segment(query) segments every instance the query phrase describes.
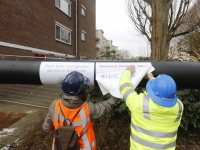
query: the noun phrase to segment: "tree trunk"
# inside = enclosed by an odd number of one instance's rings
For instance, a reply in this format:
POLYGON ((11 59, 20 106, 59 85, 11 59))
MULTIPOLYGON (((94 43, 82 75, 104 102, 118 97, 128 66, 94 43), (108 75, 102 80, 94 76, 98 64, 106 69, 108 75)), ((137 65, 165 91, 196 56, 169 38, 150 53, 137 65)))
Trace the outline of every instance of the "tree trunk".
POLYGON ((152 24, 152 32, 151 51, 151 59, 154 60, 164 60, 166 59, 168 55, 169 49, 170 40, 168 34, 168 21, 169 7, 165 7, 169 5, 168 2, 170 1, 166 0, 153 0, 152 3, 152 19, 153 17, 152 24))

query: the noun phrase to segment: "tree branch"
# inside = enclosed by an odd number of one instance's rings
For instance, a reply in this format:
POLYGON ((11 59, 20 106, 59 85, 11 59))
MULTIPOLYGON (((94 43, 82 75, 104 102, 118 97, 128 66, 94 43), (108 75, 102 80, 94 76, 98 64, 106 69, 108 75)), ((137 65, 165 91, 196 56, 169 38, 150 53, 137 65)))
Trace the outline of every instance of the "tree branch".
POLYGON ((152 0, 142 0, 151 6, 152 0))
POLYGON ((173 34, 174 34, 177 29, 179 28, 182 23, 181 21, 186 14, 187 14, 188 10, 188 8, 190 0, 188 0, 184 2, 184 0, 181 0, 179 9, 173 24, 170 29, 170 33, 173 34))
POLYGON ((172 24, 173 14, 173 4, 171 4, 171 6, 169 16, 169 21, 168 30, 170 30, 172 24))
POLYGON ((138 5, 139 7, 142 11, 142 12, 149 21, 152 19, 147 13, 146 8, 146 6, 142 6, 139 0, 137 0, 138 5))
POLYGON ((183 35, 189 34, 191 31, 187 31, 179 33, 178 33, 171 36, 172 38, 177 37, 183 35))
POLYGON ((133 0, 131 1, 127 1, 127 7, 129 15, 129 17, 134 25, 134 26, 136 29, 137 30, 144 35, 145 35, 149 42, 150 40, 151 42, 151 39, 149 35, 148 36, 147 25, 149 21, 150 23, 149 17, 146 17, 146 15, 144 15, 144 12, 148 13, 146 11, 145 5, 144 7, 142 6, 140 1, 136 0, 138 1, 133 0))

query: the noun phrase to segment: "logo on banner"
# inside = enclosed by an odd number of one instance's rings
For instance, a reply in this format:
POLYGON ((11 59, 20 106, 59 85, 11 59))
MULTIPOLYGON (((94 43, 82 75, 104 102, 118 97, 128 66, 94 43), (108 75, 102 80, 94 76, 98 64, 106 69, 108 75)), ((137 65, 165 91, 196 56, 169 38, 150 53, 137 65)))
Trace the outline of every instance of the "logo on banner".
POLYGON ((105 75, 101 75, 101 78, 104 79, 105 77, 105 75))
POLYGON ((119 73, 114 73, 116 74, 105 74, 101 75, 101 78, 104 79, 119 79, 119 73))

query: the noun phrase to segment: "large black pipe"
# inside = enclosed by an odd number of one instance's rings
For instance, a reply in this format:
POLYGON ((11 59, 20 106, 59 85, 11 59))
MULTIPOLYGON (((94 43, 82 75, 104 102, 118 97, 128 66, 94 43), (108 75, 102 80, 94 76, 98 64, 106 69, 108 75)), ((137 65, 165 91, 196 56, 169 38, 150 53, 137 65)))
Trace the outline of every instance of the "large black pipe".
MULTIPOLYGON (((51 61, 60 62, 60 61, 50 60, 46 61, 34 60, 0 60, 0 84, 43 84, 40 80, 39 70, 40 68, 41 62, 46 62, 51 61)), ((180 62, 160 61, 147 61, 150 62, 155 69, 153 73, 155 77, 160 74, 167 74, 173 77, 176 82, 178 88, 200 88, 200 63, 198 62, 180 62)), ((117 62, 126 63, 135 62, 133 61, 98 61, 94 60, 90 61, 77 61, 61 60, 62 63, 63 62, 71 62, 69 63, 78 62, 105 62, 110 63, 110 62, 114 63, 117 62)), ((147 81, 143 79, 138 86, 143 87, 145 87, 147 81)), ((143 62, 145 61, 140 61, 143 62)), ((95 76, 95 71, 94 74, 95 76)))
MULTIPOLYGON (((166 74, 172 76, 175 81, 177 85, 178 89, 183 88, 200 88, 200 63, 198 62, 187 62, 163 61, 152 61, 152 66, 156 69, 151 73, 153 73, 155 77, 160 74, 166 74)), ((146 81, 142 80, 141 82, 141 86, 145 85, 146 83, 146 81)))
POLYGON ((42 61, 30 60, 0 60, 0 84, 42 84, 40 80, 39 74, 39 70, 41 62, 42 61))

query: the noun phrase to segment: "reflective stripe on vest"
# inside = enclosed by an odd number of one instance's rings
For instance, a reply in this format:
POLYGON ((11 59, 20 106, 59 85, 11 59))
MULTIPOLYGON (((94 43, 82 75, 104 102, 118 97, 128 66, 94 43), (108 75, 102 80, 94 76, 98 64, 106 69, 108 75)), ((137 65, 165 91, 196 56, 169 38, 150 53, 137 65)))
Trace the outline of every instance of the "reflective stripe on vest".
POLYGON ((181 114, 183 110, 182 106, 179 100, 177 100, 179 108, 178 114, 176 120, 175 118, 175 122, 179 121, 181 117, 181 114))
POLYGON ((158 150, 162 149, 166 149, 171 147, 175 147, 176 145, 176 140, 168 144, 160 144, 147 141, 140 138, 132 134, 131 133, 131 138, 135 141, 145 146, 150 147, 156 149, 160 149, 158 150))
MULTIPOLYGON (((129 90, 127 90, 123 96, 123 100, 126 102, 128 95, 132 93, 133 92, 135 92, 135 90, 131 89, 129 90)), ((128 87, 132 87, 132 85, 127 83, 126 83, 120 86, 120 93, 124 88, 128 87)))
POLYGON ((150 119, 149 106, 149 97, 146 95, 144 95, 143 100, 143 112, 144 118, 151 120, 150 119))
MULTIPOLYGON (((148 95, 144 95, 143 100, 143 114, 145 118, 150 120, 149 105, 149 96, 148 95)), ((174 122, 180 121, 179 120, 181 116, 181 114, 183 109, 181 104, 179 100, 177 100, 178 105, 179 109, 177 116, 177 117, 174 122)))
POLYGON ((159 138, 163 138, 174 137, 177 133, 177 131, 171 132, 163 132, 153 131, 147 130, 136 125, 131 122, 131 127, 132 127, 138 132, 143 133, 147 135, 159 138))
POLYGON ((55 138, 53 138, 52 146, 52 150, 56 149, 55 148, 55 138))
MULTIPOLYGON (((78 126, 82 126, 82 131, 76 132, 80 135, 79 136, 81 135, 81 138, 78 140, 82 140, 84 144, 84 148, 79 148, 82 150, 91 150, 96 146, 96 142, 94 137, 94 141, 91 141, 91 145, 88 138, 86 134, 87 130, 91 127, 89 125, 89 128, 87 124, 91 122, 89 116, 87 117, 86 113, 84 109, 84 104, 83 106, 80 110, 78 114, 76 115, 80 115, 81 120, 79 121, 74 121, 72 122, 68 120, 68 119, 64 117, 64 114, 62 114, 61 107, 60 105, 61 101, 60 100, 56 102, 56 105, 58 105, 57 113, 55 110, 54 119, 54 120, 56 119, 59 123, 59 121, 64 122, 64 120, 66 120, 68 124, 69 123, 71 122, 72 126, 76 127, 78 126), (59 104, 57 104, 58 102, 59 104)), ((52 148, 54 150, 55 144, 54 146, 55 142, 55 139, 53 139, 53 143, 52 148)), ((59 124, 57 125, 63 125, 61 124, 57 123, 59 124)))
MULTIPOLYGON (((150 120, 149 105, 149 97, 148 95, 144 95, 143 102, 143 113, 145 118, 150 120)), ((179 108, 178 114, 176 120, 175 118, 175 122, 179 121, 181 116, 181 114, 183 109, 181 104, 179 100, 177 100, 177 101, 179 108)), ((126 102, 127 99, 130 93, 131 94, 132 92, 136 92, 132 89, 128 90, 127 90, 123 96, 124 101, 126 102)), ((121 93, 123 89, 127 87, 132 87, 130 84, 126 83, 120 86, 120 91, 121 93)))
MULTIPOLYGON (((58 111, 58 112, 55 116, 58 121, 58 119, 61 120, 63 123, 64 121, 65 120, 66 120, 67 124, 70 124, 71 122, 71 125, 77 127, 75 126, 79 126, 83 124, 83 121, 70 122, 66 117, 66 119, 63 117, 65 116, 61 116, 57 115, 60 113, 60 107, 58 111)), ((89 122, 89 118, 87 116, 86 121, 87 122, 89 122)), ((84 111, 82 110, 79 112, 84 111)), ((81 112, 83 113, 85 112, 81 112)))

